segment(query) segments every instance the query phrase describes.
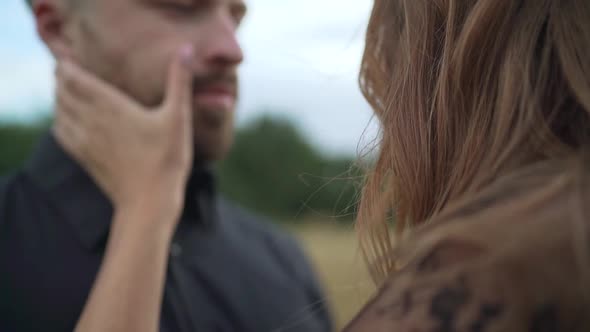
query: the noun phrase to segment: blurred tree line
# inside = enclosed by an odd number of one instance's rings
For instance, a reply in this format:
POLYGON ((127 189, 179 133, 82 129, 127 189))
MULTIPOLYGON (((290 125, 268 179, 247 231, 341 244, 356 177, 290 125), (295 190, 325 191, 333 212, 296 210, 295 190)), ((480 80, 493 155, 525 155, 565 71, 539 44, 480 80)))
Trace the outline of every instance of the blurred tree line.
MULTIPOLYGON (((307 141, 294 125, 287 120, 263 116, 237 130, 233 149, 227 159, 218 165, 218 179, 221 191, 228 197, 245 207, 280 221, 295 222, 311 219, 347 222, 353 220, 357 199, 357 185, 360 181, 360 171, 354 167, 354 157, 326 157, 307 141)), ((50 127, 50 119, 27 124, 17 123, 0 123, 0 176, 7 174, 20 166, 35 146, 38 139, 50 127)))

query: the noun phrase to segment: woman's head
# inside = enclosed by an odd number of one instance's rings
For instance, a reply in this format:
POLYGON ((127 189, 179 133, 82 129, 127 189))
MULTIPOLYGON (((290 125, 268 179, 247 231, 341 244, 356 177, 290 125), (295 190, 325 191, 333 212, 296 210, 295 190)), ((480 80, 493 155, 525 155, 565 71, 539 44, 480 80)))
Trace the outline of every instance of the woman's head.
POLYGON ((359 228, 363 237, 375 245, 366 247, 370 257, 381 256, 391 250, 384 220, 393 217, 398 231, 433 218, 452 202, 475 194, 502 176, 533 162, 560 159, 590 147, 590 3, 586 0, 376 0, 369 25, 360 79, 362 91, 373 107, 382 127, 382 138, 379 156, 374 168, 368 175, 359 213, 359 228))

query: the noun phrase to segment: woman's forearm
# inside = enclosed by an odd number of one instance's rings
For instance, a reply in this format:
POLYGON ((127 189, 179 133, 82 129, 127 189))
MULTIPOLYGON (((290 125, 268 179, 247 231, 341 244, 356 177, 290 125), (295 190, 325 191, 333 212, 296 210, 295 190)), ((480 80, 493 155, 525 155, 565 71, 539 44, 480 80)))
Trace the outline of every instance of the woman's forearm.
POLYGON ((161 210, 132 208, 122 209, 115 213, 103 262, 92 290, 76 328, 76 332, 109 331, 113 332, 124 331, 138 331, 155 332, 159 330, 159 322, 169 247, 174 230, 159 226, 171 223, 156 221, 151 222, 150 218, 160 215, 161 210))

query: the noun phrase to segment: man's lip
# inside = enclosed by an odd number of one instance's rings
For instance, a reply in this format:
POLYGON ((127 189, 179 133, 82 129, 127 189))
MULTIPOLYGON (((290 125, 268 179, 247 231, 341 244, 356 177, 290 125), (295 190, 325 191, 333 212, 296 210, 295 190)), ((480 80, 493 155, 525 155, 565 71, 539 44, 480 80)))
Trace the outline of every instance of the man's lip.
POLYGON ((207 95, 211 94, 218 95, 229 95, 235 97, 236 93, 235 94, 235 89, 228 85, 224 84, 212 84, 214 85, 209 85, 202 87, 198 87, 194 90, 194 94, 197 95, 207 94, 207 95))
POLYGON ((194 100, 198 105, 207 106, 212 108, 221 109, 231 109, 235 104, 236 99, 234 94, 220 91, 210 90, 206 90, 204 91, 196 92, 194 96, 194 100))

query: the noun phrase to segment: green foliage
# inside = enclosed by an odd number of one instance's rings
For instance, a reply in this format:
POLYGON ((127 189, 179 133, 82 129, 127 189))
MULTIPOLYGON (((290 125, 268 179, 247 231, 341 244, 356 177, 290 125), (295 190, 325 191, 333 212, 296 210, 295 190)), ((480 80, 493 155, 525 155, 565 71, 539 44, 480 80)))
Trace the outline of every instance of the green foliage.
MULTIPOLYGON (((269 117, 262 117, 237 131, 234 146, 228 158, 220 164, 218 177, 221 189, 227 196, 245 207, 262 214, 286 221, 301 220, 311 216, 328 217, 341 220, 352 220, 356 199, 355 185, 361 173, 352 168, 353 158, 326 158, 309 144, 290 122, 269 117)), ((8 173, 17 168, 30 154, 38 139, 48 129, 49 121, 27 124, 0 124, 0 175, 8 173)))
POLYGON ((358 181, 360 173, 353 169, 353 158, 328 159, 324 157, 307 142, 290 122, 269 117, 263 117, 238 131, 233 150, 228 157, 220 166, 220 180, 222 190, 231 198, 259 212, 283 219, 296 219, 301 221, 302 217, 316 214, 324 218, 329 217, 345 219, 351 219, 356 200, 354 183, 358 181))

